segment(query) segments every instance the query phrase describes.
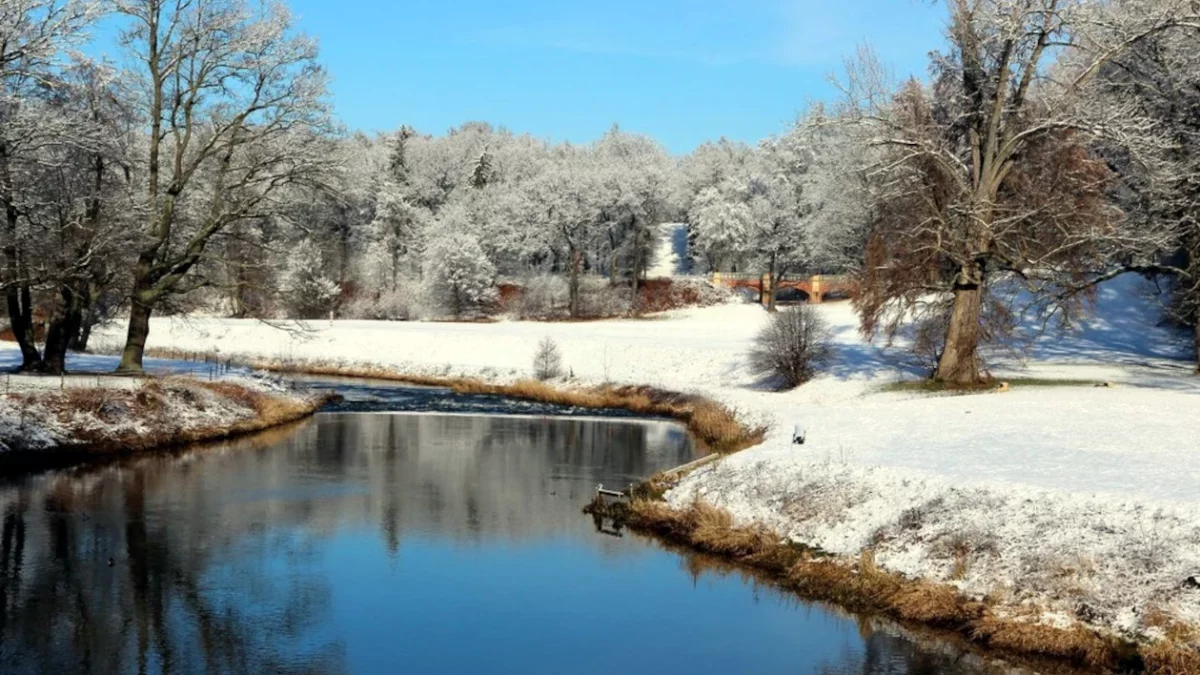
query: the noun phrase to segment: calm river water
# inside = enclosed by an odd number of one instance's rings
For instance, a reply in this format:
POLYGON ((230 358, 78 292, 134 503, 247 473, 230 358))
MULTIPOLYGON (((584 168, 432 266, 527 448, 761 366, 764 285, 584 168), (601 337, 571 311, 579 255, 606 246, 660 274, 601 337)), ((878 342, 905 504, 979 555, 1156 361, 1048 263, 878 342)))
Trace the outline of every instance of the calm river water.
POLYGON ((690 442, 678 426, 658 422, 466 415, 336 412, 251 440, 178 454, 16 478, 0 486, 0 673, 227 673, 268 674, 483 673, 797 673, 856 674, 1011 673, 938 641, 916 641, 887 624, 792 600, 739 575, 713 571, 700 560, 629 533, 599 532, 580 509, 600 482, 615 488, 692 458, 690 442))

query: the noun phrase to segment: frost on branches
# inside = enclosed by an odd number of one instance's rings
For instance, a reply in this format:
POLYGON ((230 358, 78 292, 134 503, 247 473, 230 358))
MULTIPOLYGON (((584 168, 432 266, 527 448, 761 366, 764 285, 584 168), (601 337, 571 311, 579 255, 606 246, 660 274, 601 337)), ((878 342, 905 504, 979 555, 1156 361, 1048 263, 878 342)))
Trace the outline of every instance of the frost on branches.
POLYGON ((310 241, 302 241, 293 251, 289 260, 281 282, 281 292, 292 315, 297 318, 310 319, 328 316, 335 306, 340 293, 340 287, 335 281, 325 276, 321 252, 310 241))
POLYGON ((495 287, 495 267, 486 255, 475 236, 458 232, 449 231, 439 234, 429 245, 423 270, 425 283, 431 300, 437 308, 457 319, 478 315, 495 302, 497 298, 495 287))

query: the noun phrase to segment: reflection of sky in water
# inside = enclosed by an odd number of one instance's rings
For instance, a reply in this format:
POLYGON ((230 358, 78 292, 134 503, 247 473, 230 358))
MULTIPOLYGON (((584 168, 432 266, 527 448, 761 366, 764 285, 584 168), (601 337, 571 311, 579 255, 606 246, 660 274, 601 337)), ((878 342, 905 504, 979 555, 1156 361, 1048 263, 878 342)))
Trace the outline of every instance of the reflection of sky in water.
POLYGON ((700 574, 694 561, 636 536, 600 535, 580 509, 600 481, 617 487, 690 459, 692 450, 677 426, 629 421, 429 415, 324 414, 273 441, 246 441, 178 456, 146 457, 104 467, 34 476, 0 489, 0 673, 282 673, 309 674, 422 672, 607 673, 992 673, 951 658, 847 617, 755 587, 737 575, 700 574))

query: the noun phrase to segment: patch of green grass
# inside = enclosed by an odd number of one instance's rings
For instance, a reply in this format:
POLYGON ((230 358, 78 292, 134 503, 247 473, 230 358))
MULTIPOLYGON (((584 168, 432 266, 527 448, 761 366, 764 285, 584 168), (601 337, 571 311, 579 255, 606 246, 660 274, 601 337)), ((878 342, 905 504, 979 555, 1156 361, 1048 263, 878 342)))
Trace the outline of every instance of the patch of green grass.
POLYGON ((1095 380, 1064 379, 1046 378, 1015 378, 1004 380, 1012 387, 1095 387, 1105 386, 1107 383, 1095 380))
POLYGON ((930 379, 894 382, 882 386, 879 391, 887 393, 895 392, 908 393, 946 394, 969 394, 984 393, 996 390, 1005 382, 1011 389, 1041 387, 1094 387, 1105 386, 1106 383, 1094 380, 1050 378, 1011 378, 1002 380, 996 380, 971 386, 964 386, 935 381, 930 379))

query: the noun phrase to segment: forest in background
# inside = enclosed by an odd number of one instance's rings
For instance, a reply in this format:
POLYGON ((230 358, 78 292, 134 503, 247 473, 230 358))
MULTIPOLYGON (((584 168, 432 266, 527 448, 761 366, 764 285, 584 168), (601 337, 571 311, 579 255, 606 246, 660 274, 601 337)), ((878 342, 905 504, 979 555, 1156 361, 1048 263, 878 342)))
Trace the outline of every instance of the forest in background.
POLYGON ((979 348, 1006 339, 1024 311, 1068 321, 1084 309, 1091 288, 1121 273, 1160 274, 1172 291, 1169 318, 1200 329, 1200 9, 1187 0, 947 0, 946 42, 930 56, 928 78, 897 81, 864 45, 848 56, 838 99, 813 104, 777 134, 754 145, 721 139, 674 157, 653 139, 614 127, 590 144, 557 143, 473 121, 436 136, 404 126, 379 136, 347 131, 333 114, 315 39, 298 32, 285 5, 244 0, 0 0, 0 281, 9 327, 28 371, 62 372, 67 350, 86 348, 91 329, 104 320, 129 322, 121 370, 139 372, 152 315, 199 312, 265 318, 463 319, 496 313, 504 284, 521 290, 514 313, 531 318, 612 316, 640 312, 639 294, 659 223, 686 222, 695 269, 788 275, 832 272, 854 274, 860 287, 855 301, 865 333, 888 338, 912 327, 915 347, 930 353, 938 380, 967 384, 985 378, 979 348), (80 54, 98 20, 119 25, 120 60, 93 61, 80 54))

